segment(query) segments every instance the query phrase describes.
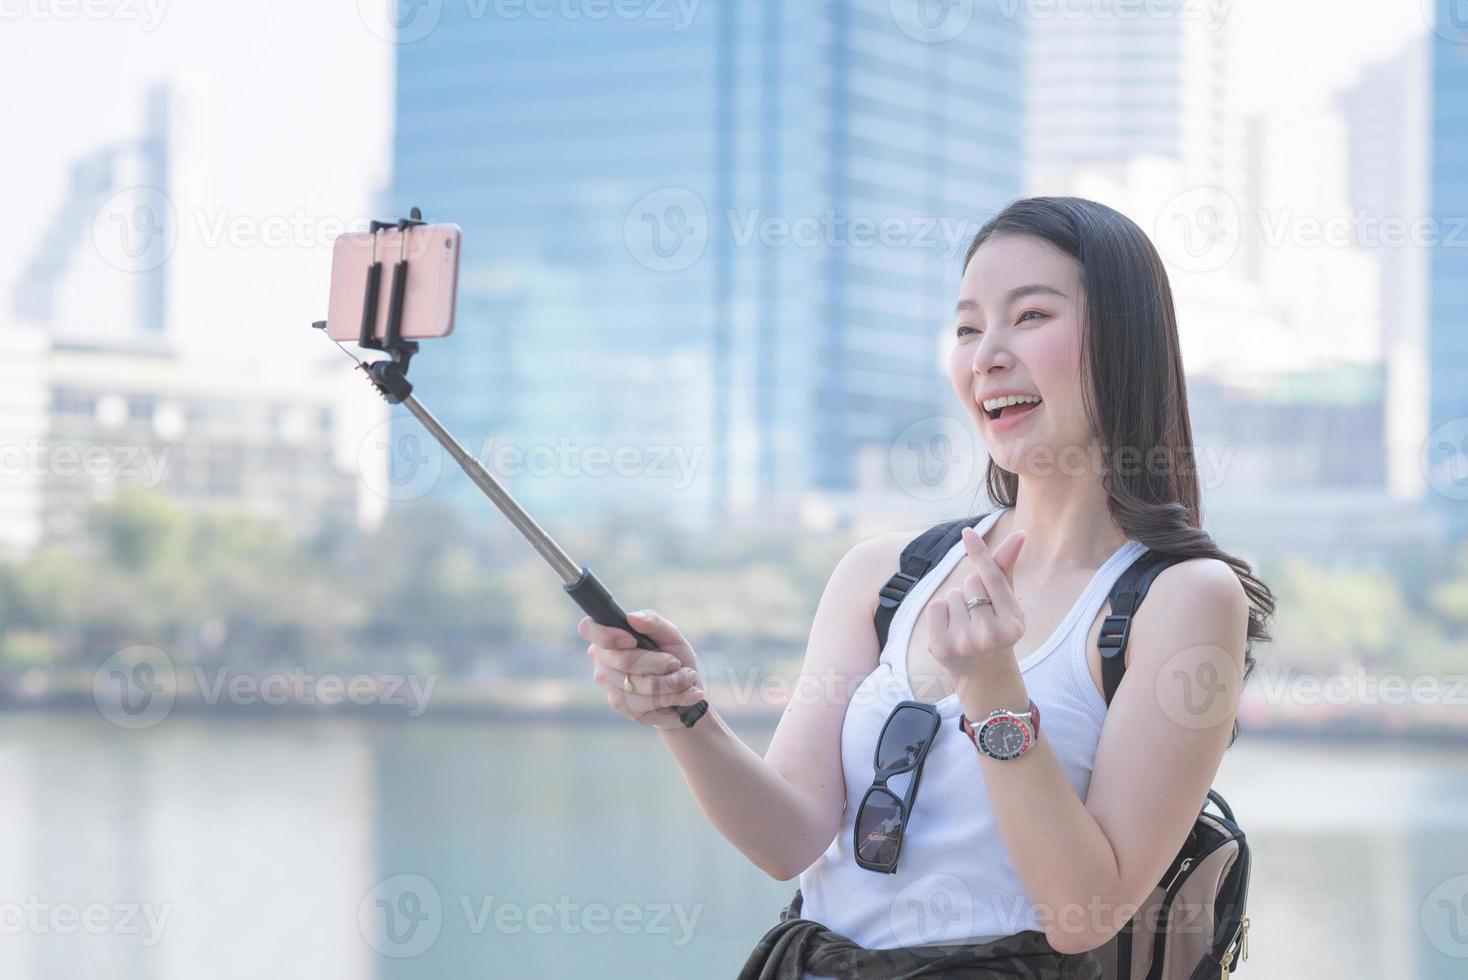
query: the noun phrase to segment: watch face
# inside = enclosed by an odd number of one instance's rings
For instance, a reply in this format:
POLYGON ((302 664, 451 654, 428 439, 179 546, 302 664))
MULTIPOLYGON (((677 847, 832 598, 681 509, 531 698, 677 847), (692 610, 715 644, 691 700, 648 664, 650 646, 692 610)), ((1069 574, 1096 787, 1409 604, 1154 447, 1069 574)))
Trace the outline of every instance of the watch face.
POLYGON ((1017 757, 1027 749, 1030 738, 1027 729, 1012 719, 1002 717, 986 722, 980 729, 977 740, 981 749, 993 758, 1002 759, 1011 759, 1017 757))

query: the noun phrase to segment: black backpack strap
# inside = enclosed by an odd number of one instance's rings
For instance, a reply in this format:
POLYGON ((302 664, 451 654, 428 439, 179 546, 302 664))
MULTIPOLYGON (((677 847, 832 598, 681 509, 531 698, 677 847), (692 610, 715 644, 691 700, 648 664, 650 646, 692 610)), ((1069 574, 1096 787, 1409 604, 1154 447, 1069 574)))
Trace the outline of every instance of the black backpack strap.
POLYGON ((912 587, 960 540, 963 527, 974 526, 988 513, 970 517, 960 518, 941 523, 923 532, 905 547, 900 558, 900 570, 891 577, 879 592, 879 601, 874 620, 879 642, 879 651, 885 647, 891 622, 898 608, 912 587))
POLYGON ((1131 620, 1152 582, 1163 569, 1184 560, 1184 556, 1163 554, 1149 549, 1125 570, 1113 587, 1109 596, 1111 611, 1103 622, 1097 643, 1102 658, 1101 665, 1105 701, 1109 706, 1125 671, 1124 651, 1129 638, 1131 620))

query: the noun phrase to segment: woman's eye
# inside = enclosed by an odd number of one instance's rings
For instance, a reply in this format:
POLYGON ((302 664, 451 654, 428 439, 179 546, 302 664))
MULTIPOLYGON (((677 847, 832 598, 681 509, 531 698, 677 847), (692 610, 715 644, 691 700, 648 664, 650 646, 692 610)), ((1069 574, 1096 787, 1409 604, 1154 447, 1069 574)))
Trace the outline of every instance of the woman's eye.
POLYGON ((967 331, 976 335, 982 333, 970 325, 960 325, 957 330, 957 335, 961 337, 967 331))
POLYGON ((1020 314, 1017 322, 1023 322, 1028 315, 1032 313, 1038 316, 1042 317, 1046 314, 1037 310, 1026 310, 1020 314))

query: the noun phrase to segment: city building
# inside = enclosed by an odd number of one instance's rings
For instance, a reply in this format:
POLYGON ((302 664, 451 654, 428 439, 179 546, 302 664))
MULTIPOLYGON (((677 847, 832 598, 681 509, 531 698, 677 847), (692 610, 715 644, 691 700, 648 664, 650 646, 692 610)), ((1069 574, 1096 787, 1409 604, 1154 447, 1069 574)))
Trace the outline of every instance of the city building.
POLYGON ((1468 166, 1468 30, 1459 5, 1446 0, 1435 3, 1437 18, 1431 44, 1430 91, 1430 132, 1427 212, 1436 235, 1429 253, 1427 316, 1427 386, 1430 393, 1428 432, 1423 447, 1423 463, 1435 512, 1446 522, 1449 538, 1468 536, 1468 166))
POLYGON ((1420 500, 1427 487, 1421 457, 1429 419, 1426 288, 1428 259, 1434 237, 1427 204, 1427 160, 1431 142, 1428 127, 1428 46, 1425 33, 1411 39, 1393 56, 1363 67, 1357 81, 1340 94, 1340 105, 1348 126, 1350 198, 1356 242, 1377 262, 1380 282, 1378 309, 1380 356, 1385 366, 1383 451, 1388 490, 1395 499, 1420 500))
MULTIPOLYGON (((1020 193, 1022 24, 994 0, 964 6, 936 28, 884 0, 752 5, 723 0, 697 5, 686 24, 671 7, 667 17, 537 18, 504 7, 443 5, 399 27, 393 212, 419 205, 427 218, 459 222, 465 234, 458 324, 451 338, 426 342, 412 368, 419 396, 466 446, 497 443, 556 460, 540 472, 495 469, 515 497, 553 526, 592 521, 613 512, 694 526, 728 520, 785 520, 855 494, 873 471, 896 506, 921 506, 881 464, 912 425, 956 410, 937 361, 965 246, 980 220, 1020 193), (570 457, 594 450, 624 462, 593 477, 570 457)), ((435 488, 479 515, 493 512, 468 481, 455 475, 435 488)))

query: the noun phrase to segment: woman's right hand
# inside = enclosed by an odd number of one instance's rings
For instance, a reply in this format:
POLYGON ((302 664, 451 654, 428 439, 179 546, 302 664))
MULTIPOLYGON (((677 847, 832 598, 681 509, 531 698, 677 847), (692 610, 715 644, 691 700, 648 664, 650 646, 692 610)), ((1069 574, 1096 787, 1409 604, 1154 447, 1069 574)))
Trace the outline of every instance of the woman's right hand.
POLYGON ((696 668, 697 656, 675 625, 650 610, 629 615, 633 626, 660 646, 659 650, 648 650, 637 647, 635 637, 625 629, 601 625, 589 616, 583 617, 577 628, 578 636, 589 641, 587 655, 594 663, 592 678, 605 688, 608 704, 621 715, 654 728, 684 727, 675 708, 694 705, 706 697, 696 668))

